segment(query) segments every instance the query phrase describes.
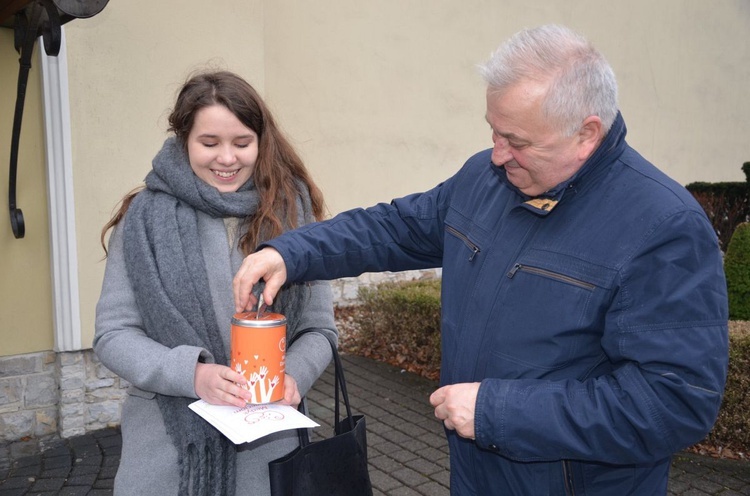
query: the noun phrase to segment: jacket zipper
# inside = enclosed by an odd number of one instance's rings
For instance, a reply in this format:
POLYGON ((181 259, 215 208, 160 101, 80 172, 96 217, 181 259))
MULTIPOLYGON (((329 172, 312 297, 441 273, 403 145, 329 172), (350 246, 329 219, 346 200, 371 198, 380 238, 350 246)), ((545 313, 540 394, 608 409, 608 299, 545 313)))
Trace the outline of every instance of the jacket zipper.
POLYGON ((597 287, 593 284, 558 273, 536 267, 516 263, 507 275, 511 280, 519 270, 546 277, 570 284, 592 291, 597 287))
POLYGON ((457 237, 464 242, 464 243, 472 252, 472 253, 468 260, 472 262, 476 255, 480 251, 479 247, 470 241, 464 234, 452 227, 446 224, 446 230, 457 237))
POLYGON ((565 492, 567 496, 575 496, 575 487, 573 483, 572 476, 572 472, 570 469, 570 463, 567 459, 562 462, 563 466, 564 480, 565 488, 565 492))

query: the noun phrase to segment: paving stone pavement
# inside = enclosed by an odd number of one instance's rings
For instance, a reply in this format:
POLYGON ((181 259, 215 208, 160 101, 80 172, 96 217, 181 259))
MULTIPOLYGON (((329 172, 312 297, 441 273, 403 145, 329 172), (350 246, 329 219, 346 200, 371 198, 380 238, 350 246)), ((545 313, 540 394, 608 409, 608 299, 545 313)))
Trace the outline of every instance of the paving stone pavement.
MULTIPOLYGON (((447 444, 441 424, 435 419, 428 398, 436 383, 391 366, 360 357, 344 355, 343 359, 350 398, 355 412, 365 414, 368 431, 368 455, 375 496, 449 496, 449 461, 447 444)), ((63 440, 23 441, 0 445, 0 496, 44 495, 83 496, 111 495, 121 449, 120 430, 114 427, 63 440)), ((680 452, 673 461, 668 496, 695 496, 714 495, 727 496, 750 495, 750 462, 719 460, 680 452)), ((330 367, 308 395, 310 414, 322 426, 314 430, 313 440, 331 435, 333 416, 333 376, 330 367)))

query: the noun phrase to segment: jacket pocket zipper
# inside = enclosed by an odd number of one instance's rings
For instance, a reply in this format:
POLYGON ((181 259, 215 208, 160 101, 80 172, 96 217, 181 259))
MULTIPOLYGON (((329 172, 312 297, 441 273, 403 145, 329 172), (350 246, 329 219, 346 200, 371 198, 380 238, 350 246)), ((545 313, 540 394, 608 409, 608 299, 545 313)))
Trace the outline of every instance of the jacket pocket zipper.
POLYGON ((511 280, 519 270, 546 277, 577 286, 581 288, 593 291, 596 287, 595 285, 587 282, 541 268, 516 263, 507 275, 511 280))
POLYGON ((460 239, 472 252, 468 260, 472 262, 477 253, 481 251, 477 245, 472 242, 462 233, 456 229, 446 224, 446 231, 447 231, 460 239))
POLYGON ((573 483, 572 476, 572 471, 570 467, 570 463, 567 459, 562 462, 563 466, 563 470, 565 489, 565 494, 569 496, 575 496, 575 487, 573 483))

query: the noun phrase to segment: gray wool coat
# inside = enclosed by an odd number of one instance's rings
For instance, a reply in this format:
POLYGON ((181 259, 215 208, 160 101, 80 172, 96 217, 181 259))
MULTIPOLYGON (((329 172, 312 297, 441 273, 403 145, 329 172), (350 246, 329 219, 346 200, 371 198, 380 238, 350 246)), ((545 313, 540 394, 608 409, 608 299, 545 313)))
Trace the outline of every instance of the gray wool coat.
MULTIPOLYGON (((224 363, 226 357, 213 357, 206 349, 190 346, 179 346, 171 349, 149 338, 145 333, 125 265, 121 229, 115 228, 110 238, 102 291, 96 310, 94 349, 102 364, 131 384, 123 407, 121 425, 123 441, 120 465, 115 480, 114 495, 119 496, 177 495, 179 471, 176 451, 167 432, 154 394, 175 395, 198 399, 194 389, 194 373, 199 356, 209 363, 224 363)), ((197 211, 199 235, 208 276, 213 305, 226 350, 230 349, 230 329, 234 306, 231 282, 243 259, 234 234, 236 222, 227 222, 197 211)), ((331 361, 331 350, 325 336, 336 342, 337 336, 332 309, 332 294, 328 283, 311 284, 311 295, 306 304, 298 330, 314 328, 321 332, 304 335, 287 350, 286 373, 294 377, 303 396, 331 361)), ((237 495, 269 496, 268 462, 292 451, 299 444, 295 430, 273 434, 252 443, 237 446, 237 495)))

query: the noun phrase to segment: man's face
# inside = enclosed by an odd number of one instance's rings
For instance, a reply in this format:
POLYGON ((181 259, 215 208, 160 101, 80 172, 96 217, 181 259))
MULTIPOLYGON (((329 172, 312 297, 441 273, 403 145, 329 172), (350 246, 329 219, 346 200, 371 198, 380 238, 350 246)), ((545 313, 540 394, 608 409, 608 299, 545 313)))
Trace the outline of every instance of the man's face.
POLYGON ((492 130, 492 137, 494 144, 492 159, 494 165, 504 167, 510 182, 526 195, 533 197, 540 195, 573 176, 581 167, 590 153, 579 133, 567 138, 552 127, 542 113, 541 105, 547 88, 544 84, 522 82, 502 92, 488 88, 486 119, 492 130))

